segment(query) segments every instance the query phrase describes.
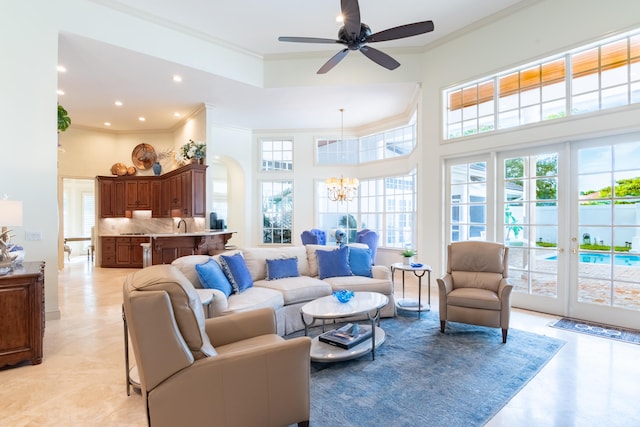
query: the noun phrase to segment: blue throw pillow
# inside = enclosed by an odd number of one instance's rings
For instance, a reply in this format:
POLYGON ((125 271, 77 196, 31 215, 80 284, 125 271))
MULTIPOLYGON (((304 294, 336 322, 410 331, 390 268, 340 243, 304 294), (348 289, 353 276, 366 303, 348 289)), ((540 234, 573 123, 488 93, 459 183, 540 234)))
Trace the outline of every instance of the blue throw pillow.
POLYGON ((195 265, 195 268, 201 283, 204 288, 215 289, 219 290, 224 293, 227 297, 233 293, 233 289, 232 286, 219 265, 214 259, 210 259, 207 263, 195 265))
POLYGON ((266 259, 267 280, 273 280, 290 277, 299 277, 298 265, 297 260, 297 256, 292 258, 280 259, 266 259))
POLYGON ((349 265, 353 274, 359 276, 372 277, 372 270, 371 249, 349 247, 349 265))
POLYGON ((332 277, 351 276, 352 272, 349 266, 348 259, 348 253, 349 247, 344 246, 339 249, 329 251, 321 250, 316 251, 318 263, 319 277, 321 279, 332 277))
POLYGON ((222 269, 225 275, 233 287, 234 292, 239 293, 253 286, 253 281, 244 259, 240 253, 237 253, 232 256, 219 255, 222 269))

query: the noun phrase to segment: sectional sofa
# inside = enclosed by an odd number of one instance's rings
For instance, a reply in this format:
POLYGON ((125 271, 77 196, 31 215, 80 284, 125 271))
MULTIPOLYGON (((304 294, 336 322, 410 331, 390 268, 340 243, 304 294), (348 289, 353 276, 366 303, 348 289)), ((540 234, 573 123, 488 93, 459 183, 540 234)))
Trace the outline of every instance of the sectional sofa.
POLYGON ((276 247, 260 247, 229 251, 213 257, 205 255, 194 255, 177 258, 172 264, 180 270, 196 288, 217 287, 204 282, 202 272, 213 259, 217 264, 212 267, 228 267, 227 262, 241 260, 250 274, 250 283, 239 284, 245 289, 227 294, 229 290, 211 289, 214 297, 209 314, 214 317, 265 307, 273 307, 276 312, 278 334, 285 335, 305 328, 300 313, 300 307, 311 300, 321 297, 331 295, 334 290, 345 289, 356 291, 370 291, 382 293, 389 298, 388 304, 381 309, 381 317, 395 317, 396 311, 391 273, 387 266, 369 264, 363 268, 361 253, 368 251, 368 246, 361 244, 352 244, 341 249, 333 246, 315 245, 276 247), (342 256, 345 250, 349 254, 345 268, 342 256), (330 254, 326 251, 337 251, 330 254))

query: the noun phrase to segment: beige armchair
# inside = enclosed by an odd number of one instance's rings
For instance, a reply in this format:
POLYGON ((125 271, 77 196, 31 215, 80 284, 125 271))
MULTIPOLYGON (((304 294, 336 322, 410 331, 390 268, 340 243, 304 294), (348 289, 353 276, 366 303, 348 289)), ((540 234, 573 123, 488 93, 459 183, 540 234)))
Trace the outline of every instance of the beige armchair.
POLYGON ((502 329, 502 340, 506 344, 510 317, 510 298, 512 287, 508 280, 508 252, 509 248, 499 243, 479 241, 452 242, 448 247, 447 267, 446 274, 437 280, 439 288, 439 302, 441 333, 445 332, 446 321, 458 322, 502 329))
POLYGON ((202 306, 192 285, 176 267, 169 265, 155 265, 127 275, 123 288, 124 310, 140 378, 141 391, 146 403, 149 426, 285 426, 296 423, 300 426, 308 426, 310 413, 310 339, 306 337, 285 340, 276 334, 275 314, 272 308, 266 308, 205 320, 202 306))

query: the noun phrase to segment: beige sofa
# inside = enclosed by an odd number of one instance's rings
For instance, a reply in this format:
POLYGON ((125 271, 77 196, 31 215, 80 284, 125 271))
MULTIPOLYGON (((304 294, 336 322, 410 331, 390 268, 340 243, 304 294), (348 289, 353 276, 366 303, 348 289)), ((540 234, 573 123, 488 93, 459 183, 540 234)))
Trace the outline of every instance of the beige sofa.
MULTIPOLYGON (((396 311, 391 273, 388 267, 379 265, 372 266, 372 277, 356 276, 331 277, 320 280, 318 276, 318 265, 316 250, 335 250, 335 246, 313 245, 304 246, 270 247, 245 248, 241 250, 227 252, 226 254, 241 253, 253 279, 253 286, 241 293, 231 295, 227 298, 222 292, 212 289, 214 296, 210 312, 213 317, 265 307, 275 308, 277 319, 277 332, 282 336, 305 328, 300 313, 300 307, 311 300, 332 294, 333 290, 346 289, 357 291, 370 291, 382 293, 389 298, 389 303, 381 309, 381 317, 395 317, 396 311), (267 281, 266 259, 279 259, 296 257, 300 276, 267 281)), ((205 255, 192 255, 176 259, 172 264, 182 271, 196 288, 202 287, 195 268, 195 264, 203 264, 211 258, 205 255)), ((366 244, 352 244, 353 247, 367 248, 366 244)))

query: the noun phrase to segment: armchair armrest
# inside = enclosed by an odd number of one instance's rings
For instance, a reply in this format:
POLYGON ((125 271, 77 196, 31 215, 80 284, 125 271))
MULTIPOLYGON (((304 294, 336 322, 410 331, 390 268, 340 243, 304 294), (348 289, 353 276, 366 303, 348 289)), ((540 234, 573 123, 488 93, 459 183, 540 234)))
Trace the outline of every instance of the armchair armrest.
POLYGON ((500 282, 498 290, 498 295, 502 303, 503 308, 510 306, 510 297, 513 287, 509 282, 508 278, 503 278, 500 282))
POLYGON ((271 334, 276 334, 276 319, 274 310, 271 308, 263 308, 244 312, 234 313, 229 315, 205 319, 205 330, 213 346, 219 346, 262 335, 271 334))
POLYGON ((311 340, 306 336, 239 351, 198 360, 188 369, 182 370, 157 387, 148 397, 148 401, 151 425, 159 427, 181 425, 187 420, 193 425, 210 425, 219 423, 229 425, 289 425, 309 419, 310 398, 309 394, 310 362, 310 350, 311 340))
POLYGON ((452 276, 449 274, 447 274, 442 277, 437 279, 436 280, 438 284, 440 294, 445 295, 449 293, 453 290, 452 276))

